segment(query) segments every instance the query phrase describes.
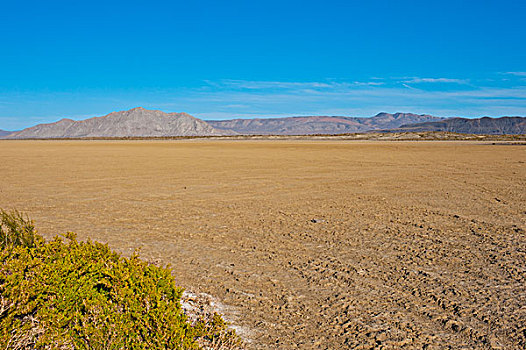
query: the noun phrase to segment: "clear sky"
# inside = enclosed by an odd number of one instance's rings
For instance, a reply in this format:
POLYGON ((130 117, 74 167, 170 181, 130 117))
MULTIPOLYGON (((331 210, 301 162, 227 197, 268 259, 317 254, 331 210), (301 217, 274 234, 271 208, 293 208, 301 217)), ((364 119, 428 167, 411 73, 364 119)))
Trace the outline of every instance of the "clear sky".
POLYGON ((526 115, 526 0, 472 1, 453 0, 431 1, 307 1, 270 0, 260 1, 110 1, 19 1, 0 1, 0 129, 14 130, 67 117, 81 119, 139 106, 171 112, 186 112, 204 119, 313 115, 371 116, 381 111, 427 113, 439 116, 478 116, 526 115))

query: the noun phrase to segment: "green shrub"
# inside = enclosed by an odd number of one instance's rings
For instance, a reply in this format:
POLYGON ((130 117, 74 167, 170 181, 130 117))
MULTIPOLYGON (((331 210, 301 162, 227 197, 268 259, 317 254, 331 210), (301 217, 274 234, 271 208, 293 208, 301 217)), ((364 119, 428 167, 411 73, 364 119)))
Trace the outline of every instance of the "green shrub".
POLYGON ((233 344, 231 348, 239 345, 239 340, 232 331, 227 331, 225 323, 219 316, 213 320, 201 320, 191 324, 181 309, 180 300, 183 290, 175 285, 169 269, 148 264, 135 255, 130 258, 125 258, 110 250, 108 246, 95 242, 78 242, 74 233, 68 233, 65 239, 58 237, 48 243, 35 231, 33 223, 17 212, 7 213, 2 210, 0 232, 1 243, 0 262, 0 348, 11 349, 197 349, 204 344, 206 346, 220 339, 225 343, 233 344))

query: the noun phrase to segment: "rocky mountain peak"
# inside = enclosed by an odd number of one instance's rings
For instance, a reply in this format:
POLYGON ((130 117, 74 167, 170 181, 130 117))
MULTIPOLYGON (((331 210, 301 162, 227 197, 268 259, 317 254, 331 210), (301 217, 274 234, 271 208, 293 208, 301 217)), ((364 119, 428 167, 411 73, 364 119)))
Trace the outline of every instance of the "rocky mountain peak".
POLYGON ((79 121, 74 121, 70 119, 64 119, 58 122, 46 124, 42 124, 10 134, 6 138, 71 138, 94 137, 159 137, 182 136, 207 136, 232 134, 232 132, 218 130, 207 123, 186 113, 167 113, 157 110, 149 110, 142 107, 137 107, 129 110, 114 112, 104 116, 91 118, 79 121))

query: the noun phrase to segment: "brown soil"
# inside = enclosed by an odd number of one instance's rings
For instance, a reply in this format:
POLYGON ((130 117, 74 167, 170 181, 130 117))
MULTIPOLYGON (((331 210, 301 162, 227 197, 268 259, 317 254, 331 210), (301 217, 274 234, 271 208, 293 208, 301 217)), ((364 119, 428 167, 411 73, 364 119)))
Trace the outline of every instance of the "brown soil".
POLYGON ((0 209, 16 208, 29 214, 46 237, 74 230, 81 237, 105 242, 125 255, 140 247, 143 258, 172 265, 178 283, 196 294, 205 293, 219 301, 226 315, 250 339, 252 348, 383 348, 388 349, 497 348, 514 349, 526 347, 526 147, 460 142, 283 141, 182 140, 176 141, 0 141, 0 209))

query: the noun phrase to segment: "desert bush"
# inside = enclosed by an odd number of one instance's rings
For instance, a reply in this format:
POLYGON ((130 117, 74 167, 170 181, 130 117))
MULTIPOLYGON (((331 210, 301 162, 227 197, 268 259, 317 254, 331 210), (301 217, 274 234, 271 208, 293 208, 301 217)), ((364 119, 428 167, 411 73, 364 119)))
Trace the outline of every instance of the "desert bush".
POLYGON ((227 330, 225 323, 219 315, 214 320, 199 320, 190 324, 181 308, 180 300, 183 290, 175 286, 174 280, 169 269, 148 264, 135 254, 130 258, 125 258, 114 252, 106 245, 96 242, 78 242, 74 233, 70 233, 47 242, 36 232, 32 222, 19 213, 1 211, 0 237, 2 241, 0 255, 0 348, 11 349, 184 349, 213 348, 213 343, 222 338, 224 343, 234 344, 229 349, 236 348, 240 343, 235 333, 227 330))
POLYGON ((3 210, 0 210, 0 248, 5 249, 17 246, 28 247, 34 247, 41 238, 41 237, 37 235, 32 221, 25 217, 18 211, 7 212, 3 210))

